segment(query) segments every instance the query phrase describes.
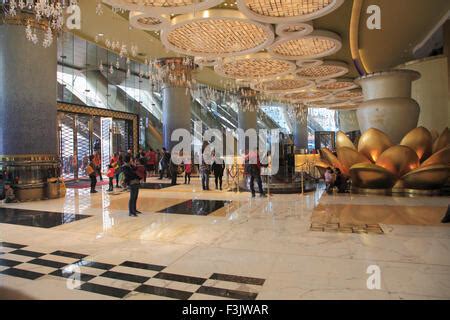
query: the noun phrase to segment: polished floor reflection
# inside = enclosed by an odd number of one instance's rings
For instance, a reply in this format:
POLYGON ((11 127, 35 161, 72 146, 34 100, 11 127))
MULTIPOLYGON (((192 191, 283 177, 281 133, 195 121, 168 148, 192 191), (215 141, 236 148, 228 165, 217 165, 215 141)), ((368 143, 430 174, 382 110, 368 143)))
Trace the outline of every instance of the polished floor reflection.
POLYGON ((83 219, 91 217, 87 215, 49 212, 30 210, 17 209, 9 208, 0 208, 0 223, 9 224, 22 225, 43 228, 50 228, 61 225, 66 224, 83 219))
POLYGON ((91 217, 47 228, 38 228, 27 225, 0 223, 0 293, 6 291, 16 296, 37 299, 328 299, 450 299, 450 227, 437 222, 449 204, 449 197, 423 198, 402 198, 345 194, 341 195, 326 195, 320 187, 317 192, 305 195, 274 195, 266 199, 258 198, 252 199, 248 193, 212 191, 202 192, 199 180, 194 178, 191 185, 178 185, 170 188, 141 190, 137 208, 144 213, 137 218, 129 218, 127 208, 129 194, 125 192, 111 193, 106 192, 107 187, 98 187, 99 193, 91 196, 88 189, 67 189, 67 198, 39 202, 2 205, 2 208, 44 211, 59 218, 61 213, 91 217), (323 223, 330 227, 341 224, 358 225, 379 225, 383 233, 347 233, 331 230, 311 231, 312 223, 323 223), (372 291, 367 288, 367 269, 374 264, 381 269, 381 289, 372 291), (225 204, 208 215, 190 215, 186 203, 206 203, 209 211, 217 208, 210 203, 225 204), (76 287, 69 285, 74 275, 80 276, 76 287), (170 207, 181 208, 176 212, 164 213, 170 207))
POLYGON ((179 214, 196 215, 205 216, 210 214, 222 208, 232 202, 231 201, 211 200, 189 200, 184 202, 183 202, 159 211, 160 213, 179 214))

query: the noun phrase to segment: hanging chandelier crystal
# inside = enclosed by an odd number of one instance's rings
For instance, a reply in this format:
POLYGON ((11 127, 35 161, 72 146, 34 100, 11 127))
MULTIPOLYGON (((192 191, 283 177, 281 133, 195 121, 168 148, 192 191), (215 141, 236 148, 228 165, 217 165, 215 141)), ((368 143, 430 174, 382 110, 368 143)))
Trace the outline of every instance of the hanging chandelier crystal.
POLYGON ((64 10, 67 5, 77 5, 77 0, 6 0, 0 6, 7 21, 16 24, 21 24, 26 26, 25 33, 26 38, 34 44, 38 44, 40 41, 37 34, 37 29, 44 30, 44 35, 42 41, 41 40, 42 46, 47 48, 52 45, 56 34, 62 31, 64 24, 64 10))

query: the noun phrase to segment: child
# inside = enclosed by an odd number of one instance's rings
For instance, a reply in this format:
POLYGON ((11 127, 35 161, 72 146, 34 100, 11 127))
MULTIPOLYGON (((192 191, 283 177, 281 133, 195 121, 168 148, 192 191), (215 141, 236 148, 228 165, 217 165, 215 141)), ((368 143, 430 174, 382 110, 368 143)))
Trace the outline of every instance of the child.
POLYGON ((184 163, 185 179, 185 184, 190 184, 191 176, 192 169, 191 166, 190 160, 189 160, 184 163))
POLYGON ((111 163, 108 167, 107 177, 109 178, 109 189, 107 191, 109 192, 113 192, 113 186, 114 188, 113 181, 115 174, 115 170, 112 164, 111 163))
POLYGON ((5 203, 16 203, 18 202, 16 198, 15 197, 14 190, 10 184, 8 182, 5 186, 5 203))

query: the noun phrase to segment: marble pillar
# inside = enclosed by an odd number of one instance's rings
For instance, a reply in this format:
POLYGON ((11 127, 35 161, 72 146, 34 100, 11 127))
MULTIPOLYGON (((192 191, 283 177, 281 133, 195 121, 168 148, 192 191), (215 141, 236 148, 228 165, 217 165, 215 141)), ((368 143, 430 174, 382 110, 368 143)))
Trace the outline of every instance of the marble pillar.
POLYGON ((308 112, 303 111, 302 110, 303 114, 298 116, 295 120, 294 133, 294 144, 296 151, 298 151, 308 149, 308 133, 307 120, 308 112))
POLYGON ((365 101, 361 104, 357 111, 357 117, 362 133, 371 128, 376 128, 386 133, 390 138, 394 144, 398 144, 401 140, 408 132, 417 127, 420 112, 420 108, 417 102, 411 98, 412 82, 420 78, 420 73, 410 70, 392 70, 367 75, 357 79, 355 82, 361 86, 363 91, 365 101))
MULTIPOLYGON (((39 43, 35 45, 25 38, 25 27, 18 18, 14 24, 0 24, 0 154, 0 170, 6 173, 6 179, 13 183, 18 198, 22 201, 43 199, 48 197, 48 190, 47 179, 58 177, 59 162, 57 156, 57 55, 57 50, 55 41, 50 48, 45 48, 39 43)), ((37 30, 37 35, 41 41, 44 37, 44 30, 37 30)))
MULTIPOLYGON (((256 107, 257 109, 256 91, 249 88, 241 88, 239 92, 240 94, 240 104, 238 110, 238 129, 242 129, 245 132, 250 129, 254 129, 257 133, 257 114, 256 107)), ((238 151, 241 153, 245 152, 246 148, 248 148, 249 142, 248 138, 238 140, 238 151)))
POLYGON ((175 145, 178 144, 178 141, 172 141, 171 136, 174 131, 178 129, 184 129, 191 133, 192 133, 191 116, 191 97, 188 89, 188 82, 191 77, 191 68, 185 65, 182 58, 165 58, 158 61, 160 66, 168 70, 163 80, 163 85, 161 89, 163 115, 162 119, 163 127, 163 146, 170 152, 175 145))

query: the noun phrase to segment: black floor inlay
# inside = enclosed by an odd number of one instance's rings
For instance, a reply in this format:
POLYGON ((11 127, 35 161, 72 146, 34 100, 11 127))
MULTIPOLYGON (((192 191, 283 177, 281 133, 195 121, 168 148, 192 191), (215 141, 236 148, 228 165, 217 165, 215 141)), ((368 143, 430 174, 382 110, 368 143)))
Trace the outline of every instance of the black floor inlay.
POLYGON ((8 208, 0 208, 0 223, 20 225, 44 228, 50 228, 90 217, 92 217, 87 215, 69 214, 54 212, 38 211, 18 209, 8 208))
POLYGON ((222 208, 228 204, 232 201, 212 200, 189 200, 176 205, 175 205, 159 211, 159 213, 183 214, 192 215, 198 215, 205 216, 210 214, 222 208))
POLYGON ((157 265, 143 263, 128 261, 126 261, 120 264, 120 266, 121 266, 133 268, 148 270, 156 271, 160 271, 166 268, 165 266, 161 266, 157 265))
MULTIPOLYGON (((50 273, 49 275, 51 275, 64 278, 69 278, 69 277, 74 275, 74 272, 70 271, 67 271, 63 269, 59 269, 50 273)), ((98 277, 95 275, 91 275, 84 273, 80 273, 79 276, 81 281, 86 282, 92 280, 92 279, 98 277)))
POLYGON ((112 271, 108 271, 104 273, 99 276, 104 277, 115 279, 131 282, 143 284, 141 283, 144 283, 150 279, 150 277, 141 276, 137 275, 133 275, 125 273, 118 272, 112 271))
POLYGON ((187 283, 191 284, 202 285, 207 279, 182 275, 173 274, 161 272, 161 273, 156 274, 154 278, 172 281, 187 283))
POLYGON ((9 252, 11 254, 20 255, 29 257, 38 258, 45 255, 45 253, 36 252, 27 250, 19 249, 17 250, 16 250, 9 252))
POLYGON ((60 250, 49 250, 44 253, 26 250, 31 247, 16 244, 4 243, 14 250, 7 253, 29 257, 25 263, 14 258, 8 259, 0 258, 1 269, 6 269, 0 272, 0 284, 3 277, 10 276, 30 280, 35 280, 51 276, 59 278, 63 281, 68 278, 79 279, 84 283, 76 289, 93 293, 119 298, 127 298, 129 294, 141 293, 176 299, 187 300, 197 293, 207 295, 233 299, 254 300, 258 295, 259 288, 263 286, 265 279, 247 277, 217 273, 213 273, 208 277, 187 276, 182 274, 163 272, 166 266, 150 264, 142 262, 126 261, 119 264, 113 264, 89 260, 88 255, 60 250), (222 281, 236 284, 239 290, 232 290, 220 288, 220 283, 207 284, 208 280, 215 281, 222 281), (97 283, 109 279, 127 281, 127 289, 121 288, 120 281, 113 281, 108 285, 101 285, 97 283), (159 279, 168 283, 160 286, 147 284, 150 279, 159 279), (188 284, 181 290, 173 289, 168 287, 177 283, 188 284), (57 261, 59 256, 73 259, 73 263, 57 261), (30 265, 45 266, 35 271, 26 270, 30 265), (98 270, 80 269, 75 266, 93 268, 98 270), (255 287, 249 288, 241 284, 255 285, 255 287), (141 275, 142 270, 146 270, 148 274, 141 275), (116 268, 120 266, 129 268, 116 268))
POLYGON ((171 184, 165 183, 144 183, 139 187, 142 189, 162 189, 167 188, 172 186, 171 184))
POLYGON ((148 285, 141 285, 141 286, 135 289, 134 291, 144 293, 167 297, 176 299, 185 300, 189 299, 192 295, 194 293, 185 291, 159 287, 148 285))
POLYGON ((66 251, 62 251, 58 250, 51 253, 51 255, 60 256, 70 258, 78 259, 80 260, 88 256, 88 255, 81 254, 77 253, 68 252, 66 251))
POLYGON ((77 262, 76 265, 81 266, 87 267, 104 270, 109 270, 116 266, 114 265, 113 265, 105 263, 96 262, 84 260, 77 262))
POLYGON ((0 242, 0 247, 4 247, 16 249, 21 249, 27 246, 25 245, 18 244, 6 242, 0 242))
POLYGON ((253 285, 257 285, 261 286, 264 284, 265 280, 263 279, 247 277, 238 276, 214 273, 209 279, 216 280, 232 282, 247 284, 253 285))
POLYGON ((18 265, 23 263, 22 262, 16 261, 5 259, 0 259, 0 266, 13 267, 18 265))
POLYGON ((31 271, 19 269, 11 268, 9 269, 7 269, 1 272, 0 273, 6 275, 23 278, 31 280, 35 280, 45 275, 43 274, 31 271))
POLYGON ((64 267, 67 266, 67 263, 65 263, 54 261, 49 260, 41 259, 38 259, 40 258, 29 261, 28 262, 28 263, 49 267, 59 269, 64 267))
POLYGON ((237 299, 244 300, 255 300, 257 296, 257 294, 248 292, 232 290, 225 289, 205 286, 201 286, 197 291, 197 293, 198 293, 217 296, 227 298, 237 299))
POLYGON ((124 297, 131 292, 131 291, 123 289, 106 286, 97 284, 89 283, 83 283, 79 288, 79 290, 87 291, 89 292, 106 295, 118 298, 122 298, 124 297))

